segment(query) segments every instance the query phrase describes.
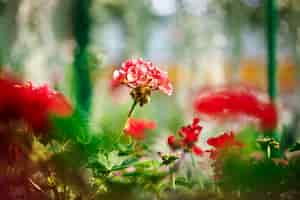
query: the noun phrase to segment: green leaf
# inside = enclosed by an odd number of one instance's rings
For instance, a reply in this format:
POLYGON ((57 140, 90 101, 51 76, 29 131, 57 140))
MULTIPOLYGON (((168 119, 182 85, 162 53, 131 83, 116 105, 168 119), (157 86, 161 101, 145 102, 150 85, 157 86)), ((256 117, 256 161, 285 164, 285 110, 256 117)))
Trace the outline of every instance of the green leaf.
POLYGON ((252 153, 258 150, 257 143, 257 139, 260 134, 254 127, 246 127, 237 135, 237 139, 241 141, 244 145, 243 148, 241 148, 242 155, 246 157, 252 153))
POLYGON ((105 167, 105 169, 110 170, 111 168, 111 164, 108 159, 106 155, 105 157, 105 154, 99 153, 98 156, 98 160, 97 160, 99 164, 105 167))
POLYGON ((290 148, 289 149, 290 152, 299 151, 300 149, 300 142, 297 142, 290 148))
POLYGON ((184 177, 176 177, 175 184, 178 186, 182 186, 190 188, 193 186, 193 183, 184 177))
POLYGON ((125 144, 127 145, 123 144, 117 144, 117 146, 119 150, 119 155, 128 155, 136 152, 134 150, 133 144, 125 144))
POLYGON ((135 164, 134 166, 138 168, 144 168, 157 167, 155 168, 159 167, 160 163, 158 161, 154 160, 143 160, 145 161, 140 161, 136 163, 135 164))
POLYGON ((113 166, 112 171, 115 171, 125 169, 129 167, 138 161, 138 159, 134 157, 133 158, 129 158, 129 159, 123 161, 122 164, 113 166))
POLYGON ((162 161, 162 165, 169 165, 175 162, 175 161, 179 159, 180 158, 176 155, 170 154, 163 154, 165 155, 161 155, 162 161))

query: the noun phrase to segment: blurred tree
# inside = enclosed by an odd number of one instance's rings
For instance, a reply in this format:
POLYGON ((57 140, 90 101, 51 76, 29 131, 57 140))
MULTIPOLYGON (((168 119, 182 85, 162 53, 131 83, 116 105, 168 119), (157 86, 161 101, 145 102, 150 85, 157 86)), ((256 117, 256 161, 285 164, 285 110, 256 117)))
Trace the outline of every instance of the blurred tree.
MULTIPOLYGON (((230 54, 231 60, 231 71, 233 72, 238 71, 238 67, 240 66, 242 47, 242 35, 241 31, 242 31, 243 22, 245 22, 245 17, 243 17, 243 12, 241 12, 241 10, 245 10, 245 8, 242 3, 243 2, 238 1, 233 4, 227 4, 226 6, 225 17, 225 21, 224 25, 226 26, 225 29, 227 36, 232 43, 231 48, 230 54)), ((235 81, 238 80, 238 73, 233 73, 231 76, 231 81, 235 81)))
POLYGON ((16 39, 17 25, 17 16, 18 8, 20 4, 21 0, 12 0, 8 1, 0 1, 0 53, 0 68, 3 65, 7 64, 9 56, 10 56, 10 50, 13 44, 16 39))
POLYGON ((147 40, 149 37, 149 26, 153 16, 152 15, 149 10, 149 6, 145 3, 147 2, 142 0, 138 1, 132 0, 128 0, 128 2, 126 6, 126 12, 124 12, 124 17, 126 26, 127 40, 128 48, 125 56, 127 57, 136 56, 143 56, 145 55, 147 40))
POLYGON ((151 12, 150 8, 149 1, 145 0, 94 0, 94 14, 96 9, 97 13, 99 13, 95 17, 101 16, 101 19, 95 19, 102 25, 106 24, 109 20, 109 18, 116 19, 122 24, 122 28, 125 34, 126 46, 123 57, 144 56, 147 48, 147 41, 149 37, 151 23, 155 17, 151 12))
POLYGON ((88 112, 89 111, 90 101, 92 93, 92 88, 91 84, 88 57, 88 50, 90 27, 91 23, 90 22, 90 17, 89 13, 92 0, 74 0, 73 25, 73 29, 76 45, 74 52, 74 82, 76 90, 75 95, 76 93, 76 102, 81 109, 88 112))
MULTIPOLYGON (((280 12, 280 17, 288 24, 289 34, 289 38, 288 38, 291 45, 292 54, 293 62, 295 63, 296 69, 296 74, 297 84, 300 85, 300 63, 299 38, 299 30, 300 24, 299 20, 300 14, 300 2, 295 0, 289 0, 285 1, 279 1, 279 5, 281 9, 280 12)), ((296 91, 299 97, 300 95, 300 89, 296 89, 298 90, 296 91)), ((298 113, 300 108, 298 108, 298 113)))

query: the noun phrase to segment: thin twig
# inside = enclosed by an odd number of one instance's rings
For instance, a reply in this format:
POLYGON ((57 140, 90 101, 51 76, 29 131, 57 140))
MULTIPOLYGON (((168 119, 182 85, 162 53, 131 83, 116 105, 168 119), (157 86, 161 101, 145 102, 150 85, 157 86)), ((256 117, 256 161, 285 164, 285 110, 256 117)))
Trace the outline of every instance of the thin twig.
POLYGON ((33 188, 40 192, 45 193, 45 191, 37 184, 30 178, 28 178, 28 182, 33 186, 33 188))
POLYGON ((29 183, 33 186, 34 189, 41 193, 48 199, 49 199, 49 197, 46 191, 45 191, 36 183, 30 178, 27 179, 29 183))

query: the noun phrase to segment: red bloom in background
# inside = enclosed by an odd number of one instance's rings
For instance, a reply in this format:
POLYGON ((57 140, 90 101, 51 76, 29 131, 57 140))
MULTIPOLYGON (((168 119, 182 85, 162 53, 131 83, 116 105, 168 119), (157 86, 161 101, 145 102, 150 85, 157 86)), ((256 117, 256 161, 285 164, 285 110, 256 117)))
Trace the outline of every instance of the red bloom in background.
POLYGON ((117 79, 112 79, 109 83, 109 89, 112 93, 113 92, 120 88, 121 84, 117 79))
POLYGON ((203 154, 203 150, 197 146, 195 144, 192 148, 192 151, 195 155, 200 156, 203 154))
POLYGON ((194 117, 193 122, 191 125, 183 126, 179 131, 179 133, 182 138, 182 142, 186 145, 192 145, 196 142, 197 142, 202 129, 202 128, 199 124, 200 121, 199 118, 195 118, 194 117))
POLYGON ((173 94, 172 93, 172 85, 168 78, 167 73, 163 71, 156 66, 152 63, 148 61, 144 61, 144 60, 140 58, 138 59, 130 59, 122 63, 121 68, 114 71, 113 75, 113 79, 117 82, 124 84, 133 89, 140 87, 145 87, 149 88, 154 91, 155 90, 159 90, 169 95, 173 94))
POLYGON ((167 142, 170 148, 174 150, 182 148, 183 149, 186 151, 190 151, 196 154, 197 155, 202 155, 203 152, 201 148, 199 148, 196 144, 199 138, 202 128, 199 124, 200 121, 199 118, 194 118, 192 124, 185 126, 181 127, 177 134, 179 136, 177 137, 174 135, 170 135, 167 140, 167 142))
POLYGON ((53 114, 59 116, 69 116, 72 112, 72 108, 63 95, 59 93, 48 88, 48 86, 44 86, 36 87, 29 83, 24 84, 24 83, 10 79, 0 78, 0 121, 5 122, 13 120, 21 120, 25 122, 29 127, 33 129, 35 133, 43 131, 46 131, 49 126, 48 115, 53 114))
POLYGON ((207 144, 214 147, 218 149, 219 148, 223 148, 235 146, 241 147, 244 145, 241 142, 237 141, 232 131, 228 134, 229 133, 225 133, 219 136, 210 138, 207 140, 207 144))
POLYGON ((171 148, 175 150, 176 149, 180 147, 179 143, 177 141, 176 137, 174 135, 170 135, 169 137, 168 135, 167 142, 170 147, 171 148))
POLYGON ((156 125, 154 121, 151 121, 140 119, 129 118, 124 129, 125 134, 126 134, 131 137, 137 140, 141 140, 145 139, 145 131, 148 130, 152 130, 156 128, 156 125))
POLYGON ((276 106, 273 103, 259 99, 252 89, 244 87, 223 87, 225 88, 211 89, 207 89, 201 92, 200 92, 198 96, 194 102, 194 107, 196 112, 210 116, 218 118, 226 119, 228 117, 238 117, 242 115, 257 119, 259 120, 262 128, 265 129, 274 129, 277 125, 278 119, 276 106))
POLYGON ((207 140, 207 144, 214 147, 216 149, 210 150, 207 151, 211 153, 210 157, 213 159, 216 159, 220 151, 224 150, 222 149, 238 147, 239 148, 243 147, 243 145, 241 142, 237 141, 233 132, 228 133, 225 133, 219 136, 210 138, 207 140))

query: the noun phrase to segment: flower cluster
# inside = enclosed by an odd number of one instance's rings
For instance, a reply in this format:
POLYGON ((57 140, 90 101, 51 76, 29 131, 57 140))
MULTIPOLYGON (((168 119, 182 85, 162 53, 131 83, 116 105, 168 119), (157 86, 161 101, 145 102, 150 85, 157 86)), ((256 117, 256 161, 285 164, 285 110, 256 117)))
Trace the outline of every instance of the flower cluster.
POLYGON ((225 133, 221 135, 216 137, 212 137, 207 140, 207 144, 213 147, 213 149, 205 150, 205 151, 200 148, 196 144, 199 138, 202 128, 199 124, 200 121, 199 118, 194 118, 192 124, 185 126, 181 127, 179 131, 178 130, 177 135, 170 135, 167 140, 167 142, 169 146, 172 150, 182 149, 186 152, 192 152, 197 155, 201 155, 205 152, 211 153, 210 154, 210 158, 214 160, 216 159, 220 152, 228 148, 239 148, 243 147, 243 144, 237 140, 236 140, 235 136, 233 132, 227 133, 225 133))
POLYGON ((66 116, 71 114, 72 108, 63 95, 55 91, 51 90, 48 86, 44 86, 36 87, 29 83, 24 83, 11 79, 0 78, 0 121, 5 123, 6 122, 14 120, 19 121, 24 121, 35 133, 39 132, 44 131, 49 127, 48 116, 50 114, 61 116, 66 116))
POLYGON ((115 70, 113 74, 113 78, 115 81, 125 85, 132 89, 131 95, 135 101, 139 103, 142 106, 148 102, 152 91, 159 90, 169 95, 173 94, 172 93, 172 85, 168 78, 167 73, 163 71, 149 61, 146 61, 140 58, 138 59, 130 59, 122 63, 121 67, 115 70))
POLYGON ((148 130, 152 130, 156 128, 156 125, 154 121, 151 121, 140 119, 129 118, 127 121, 127 122, 124 129, 124 133, 129 136, 137 140, 141 140, 145 139, 145 131, 148 130))
POLYGON ((237 141, 233 132, 229 132, 231 133, 225 133, 221 135, 216 137, 212 137, 207 140, 207 144, 215 148, 211 150, 206 151, 210 153, 211 160, 212 159, 216 159, 220 152, 225 149, 230 148, 235 148, 235 147, 239 148, 243 147, 243 144, 239 141, 237 141))
POLYGON ((168 145, 174 150, 178 149, 182 149, 187 152, 192 152, 197 155, 201 155, 203 152, 201 148, 199 148, 196 144, 199 138, 202 128, 199 124, 200 121, 199 118, 194 118, 192 124, 186 126, 180 127, 182 128, 178 131, 176 136, 171 134, 168 138, 168 145))
POLYGON ((265 129, 272 129, 276 128, 278 119, 276 107, 274 104, 257 98, 253 91, 248 88, 242 87, 223 87, 225 88, 212 89, 208 89, 200 92, 195 101, 194 104, 195 109, 198 113, 203 114, 217 118, 225 119, 229 117, 232 118, 236 117, 237 118, 242 115, 253 118, 258 119, 262 128, 265 129))

